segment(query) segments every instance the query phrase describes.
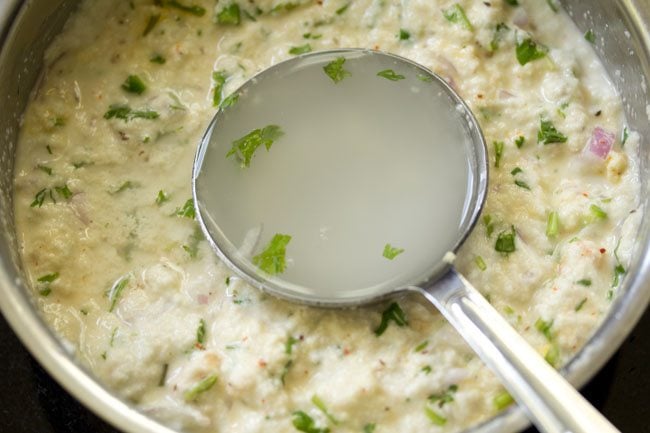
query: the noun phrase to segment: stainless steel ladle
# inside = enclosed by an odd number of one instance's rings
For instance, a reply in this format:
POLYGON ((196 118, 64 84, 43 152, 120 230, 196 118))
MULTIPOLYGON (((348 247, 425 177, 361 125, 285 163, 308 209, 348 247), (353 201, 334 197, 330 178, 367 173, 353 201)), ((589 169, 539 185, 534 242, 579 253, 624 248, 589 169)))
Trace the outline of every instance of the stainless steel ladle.
MULTIPOLYGON (((454 253, 458 250, 476 223, 487 194, 488 161, 485 143, 478 123, 465 103, 445 81, 427 69, 406 59, 383 52, 355 49, 311 53, 277 64, 253 77, 238 89, 219 110, 199 146, 193 170, 193 192, 198 219, 205 234, 219 257, 247 282, 271 294, 294 302, 325 307, 345 307, 356 306, 407 293, 417 292, 433 303, 480 357, 499 377, 506 388, 540 430, 549 433, 605 433, 618 431, 524 340, 453 266, 454 253), (392 275, 383 283, 340 290, 307 286, 260 270, 252 261, 250 249, 241 249, 246 237, 231 224, 223 223, 226 213, 232 219, 243 218, 246 211, 237 204, 246 202, 247 196, 229 196, 228 182, 237 182, 237 163, 225 157, 232 143, 227 136, 219 133, 237 120, 236 114, 227 115, 233 108, 242 109, 248 104, 273 108, 278 97, 271 92, 290 81, 295 106, 309 110, 304 96, 310 90, 299 86, 314 83, 300 74, 322 74, 323 67, 344 58, 348 76, 344 75, 340 79, 349 79, 370 70, 393 71, 404 79, 404 89, 411 89, 413 95, 421 94, 422 89, 407 81, 417 77, 432 97, 413 99, 414 104, 434 103, 444 107, 456 121, 446 120, 447 127, 462 131, 468 139, 463 149, 468 176, 464 179, 465 203, 457 227, 438 227, 442 231, 457 231, 457 236, 443 249, 447 254, 440 254, 403 272, 392 275), (225 178, 229 173, 236 177, 225 178)), ((390 86, 370 86, 374 98, 390 86)), ((298 209, 284 209, 287 215, 299 214, 298 209)), ((395 128, 395 124, 381 124, 379 128, 395 128)), ((443 186, 449 179, 441 178, 439 182, 443 186)), ((367 163, 372 163, 372 155, 368 155, 367 163)), ((443 205, 439 212, 448 212, 443 205)), ((386 102, 395 96, 387 95, 386 102)), ((432 109, 423 105, 422 110, 432 109)))

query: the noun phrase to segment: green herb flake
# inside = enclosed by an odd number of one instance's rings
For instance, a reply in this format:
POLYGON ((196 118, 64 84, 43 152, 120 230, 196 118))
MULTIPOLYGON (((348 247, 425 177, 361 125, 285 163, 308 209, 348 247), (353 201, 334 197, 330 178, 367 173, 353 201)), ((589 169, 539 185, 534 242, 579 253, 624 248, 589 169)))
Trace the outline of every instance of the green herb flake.
POLYGON ((223 89, 227 79, 227 76, 224 70, 213 71, 212 78, 214 83, 213 92, 213 106, 218 107, 222 101, 223 93, 223 89))
POLYGON ((151 14, 149 18, 142 34, 143 37, 147 36, 156 26, 158 23, 160 19, 160 14, 151 14))
POLYGON ((405 79, 405 75, 397 74, 394 70, 390 69, 386 69, 381 71, 377 73, 377 76, 385 78, 392 81, 396 81, 405 79))
POLYGON ((224 98, 220 105, 220 107, 222 110, 232 106, 236 104, 239 98, 239 93, 233 93, 224 98))
POLYGON ((55 186, 54 189, 57 193, 59 195, 66 200, 72 197, 73 193, 72 192, 67 185, 67 184, 62 185, 64 186, 55 186))
POLYGON ((310 52, 312 51, 312 46, 308 43, 303 45, 299 46, 292 47, 289 51, 289 54, 294 55, 298 55, 310 52))
POLYGON ((181 3, 176 0, 169 0, 166 4, 170 7, 177 9, 182 11, 199 17, 204 15, 206 11, 203 7, 196 5, 185 5, 181 3))
POLYGON ((475 259, 475 263, 477 266, 481 271, 485 271, 487 268, 487 266, 484 260, 481 256, 476 256, 475 259))
POLYGON ((121 86, 122 89, 129 93, 140 95, 145 92, 146 86, 143 80, 139 76, 135 75, 129 75, 121 86))
POLYGON ((558 366, 560 359, 560 351, 558 346, 556 343, 552 343, 548 349, 544 357, 544 358, 551 366, 556 367, 558 366))
POLYGON ((594 31, 591 29, 590 29, 585 32, 584 37, 589 43, 594 44, 596 40, 596 37, 594 31))
POLYGON ((160 54, 153 54, 149 59, 150 62, 153 63, 157 64, 161 64, 161 65, 166 63, 166 58, 160 54))
POLYGON ((249 167, 254 154, 259 147, 263 145, 268 151, 276 140, 285 134, 278 125, 268 125, 263 128, 254 130, 242 137, 234 141, 231 148, 226 155, 226 158, 234 155, 239 162, 242 168, 249 167))
POLYGON ((182 207, 176 209, 175 214, 176 216, 189 218, 194 220, 195 216, 195 210, 193 198, 191 198, 186 201, 182 207))
POLYGON ((431 373, 432 369, 429 365, 425 365, 427 366, 422 367, 420 371, 421 371, 428 375, 429 374, 431 373))
POLYGON ((52 176, 53 172, 52 168, 49 167, 45 165, 39 164, 37 165, 37 169, 41 170, 49 176, 52 176))
POLYGON ((512 176, 516 176, 518 174, 523 172, 523 170, 519 167, 515 167, 512 171, 511 169, 511 174, 512 176))
POLYGON ((425 350, 429 343, 428 340, 426 340, 422 342, 415 347, 414 352, 418 353, 423 351, 424 350, 425 350))
POLYGON ((124 182, 123 182, 120 186, 113 190, 108 192, 112 195, 115 195, 123 192, 127 190, 138 188, 140 186, 137 182, 133 182, 133 181, 128 180, 124 182))
POLYGON ((43 204, 48 190, 46 188, 39 190, 35 195, 34 199, 30 205, 30 207, 38 207, 40 208, 43 204))
POLYGON ((558 236, 560 223, 559 220, 559 215, 557 211, 551 211, 548 216, 547 220, 546 233, 547 238, 554 238, 558 236))
POLYGON ((363 429, 363 433, 374 433, 376 426, 376 424, 372 423, 368 423, 364 425, 363 429))
POLYGON ((447 9, 443 11, 443 15, 447 21, 452 23, 459 24, 464 28, 471 31, 474 29, 466 14, 463 8, 457 2, 454 5, 447 9))
POLYGON ((574 311, 577 312, 581 310, 587 301, 588 299, 586 298, 584 298, 575 306, 574 311))
POLYGON ((113 312, 124 289, 128 285, 129 281, 129 276, 124 276, 116 280, 110 289, 108 293, 108 298, 110 303, 109 312, 113 312))
POLYGON ((233 3, 223 8, 216 16, 217 23, 224 25, 239 25, 241 21, 241 16, 239 4, 233 3))
POLYGON ((608 218, 607 214, 603 209, 598 206, 594 204, 591 204, 589 208, 590 213, 594 220, 604 220, 608 218))
POLYGON ((191 388, 185 391, 183 395, 185 400, 189 402, 194 401, 203 393, 204 393, 210 389, 217 383, 218 377, 216 374, 213 374, 208 376, 204 379, 199 382, 191 388))
POLYGON ((567 141, 567 137, 556 129, 553 123, 549 120, 541 119, 540 124, 540 128, 538 132, 538 142, 545 144, 559 143, 563 143, 567 141))
POLYGON ((552 341, 553 337, 551 330, 553 324, 553 320, 547 321, 543 320, 540 316, 536 321, 534 325, 536 329, 544 335, 548 341, 552 341))
POLYGON ((200 319, 200 320, 196 333, 196 340, 198 344, 202 345, 205 343, 206 333, 206 323, 204 319, 200 319))
POLYGON ((280 378, 282 384, 285 385, 285 383, 286 377, 293 363, 293 361, 292 360, 288 360, 283 367, 283 369, 281 373, 280 378))
POLYGON ((322 34, 309 33, 305 33, 302 35, 304 39, 309 39, 316 40, 322 38, 322 34))
POLYGON ((336 15, 343 15, 348 9, 351 3, 348 3, 343 6, 339 8, 335 11, 336 15))
POLYGON ((621 141, 621 147, 624 147, 629 137, 629 134, 627 126, 626 125, 623 129, 621 141))
POLYGON ((395 259, 398 255, 402 254, 405 250, 401 248, 393 247, 388 242, 385 246, 382 254, 384 258, 391 260, 395 259))
POLYGON ((493 143, 494 149, 495 161, 494 166, 495 168, 499 168, 500 164, 504 151, 504 142, 496 141, 493 143))
POLYGON ((458 389, 458 385, 452 384, 442 393, 429 395, 428 399, 429 403, 433 404, 437 404, 438 407, 442 408, 445 404, 450 403, 454 401, 454 395, 458 389))
POLYGON ((524 181, 518 179, 514 181, 514 184, 519 187, 526 190, 531 190, 530 186, 524 181))
POLYGON ((583 286, 588 287, 592 285, 592 280, 590 279, 581 279, 577 281, 576 280, 576 284, 582 285, 583 286))
POLYGON ((547 3, 551 10, 556 13, 559 11, 559 7, 555 0, 546 0, 547 3))
POLYGON ((168 193, 163 190, 159 190, 159 191, 156 197, 155 202, 158 206, 160 206, 164 203, 170 200, 170 196, 168 193))
POLYGON ((434 78, 432 76, 423 74, 417 74, 416 76, 418 80, 428 83, 433 82, 434 78))
POLYGON ((494 224, 492 220, 492 216, 488 214, 487 214, 483 216, 482 221, 484 226, 485 226, 486 231, 486 235, 489 239, 490 238, 494 231, 494 224))
POLYGON ((275 275, 283 273, 286 268, 286 248, 291 239, 291 235, 281 234, 275 234, 274 236, 261 253, 253 257, 252 262, 263 271, 271 275, 275 275))
POLYGON ((515 139, 515 144, 518 149, 521 149, 525 143, 526 140, 524 136, 520 136, 515 139))
POLYGON ((47 152, 48 152, 48 154, 52 155, 53 153, 53 152, 50 145, 46 145, 45 147, 47 152))
POLYGON ((382 314, 381 322, 374 332, 376 336, 381 336, 386 330, 390 321, 394 322, 397 326, 402 327, 408 325, 405 313, 397 303, 393 301, 389 306, 382 314))
POLYGON ((501 43, 510 29, 505 23, 498 23, 494 30, 492 39, 490 43, 490 51, 494 52, 498 49, 501 43))
POLYGON ((332 424, 337 425, 339 424, 339 422, 328 410, 323 400, 321 399, 316 395, 314 395, 311 400, 311 401, 325 416, 332 424))
POLYGON ((289 336, 285 344, 285 354, 290 355, 292 354, 294 345, 299 342, 299 339, 294 338, 293 336, 289 336))
POLYGON ((323 67, 324 72, 331 78, 334 83, 337 83, 341 81, 346 77, 351 76, 351 74, 349 71, 345 70, 343 66, 346 60, 344 57, 338 57, 323 67))
POLYGON ((518 6, 519 4, 518 0, 505 0, 505 4, 506 3, 511 6, 518 6))
POLYGON ((398 36, 399 40, 409 40, 411 36, 410 32, 404 29, 400 29, 398 36))
POLYGON ((519 63, 523 66, 530 62, 540 59, 546 56, 547 52, 547 48, 541 45, 539 45, 530 38, 529 37, 517 42, 516 47, 516 57, 519 63))
POLYGON ((42 283, 51 283, 58 279, 60 275, 58 272, 54 272, 56 273, 50 273, 42 276, 37 279, 37 282, 42 283))
POLYGON ((503 231, 499 234, 495 243, 495 250, 502 253, 506 254, 514 252, 516 250, 515 239, 516 235, 515 231, 514 226, 509 230, 503 231))
POLYGON ((501 411, 509 406, 514 403, 514 400, 508 392, 504 391, 497 395, 493 399, 493 405, 497 411, 501 411))
POLYGON ((292 423, 295 428, 299 431, 306 433, 329 433, 330 429, 326 427, 321 428, 317 427, 315 421, 309 415, 302 411, 296 411, 291 415, 293 416, 292 423))
POLYGON ((120 104, 113 104, 109 106, 109 110, 104 114, 104 119, 111 119, 115 118, 123 120, 127 122, 134 119, 146 119, 150 120, 157 119, 160 115, 155 111, 147 109, 139 110, 135 110, 131 109, 128 105, 120 104))
POLYGON ((430 421, 434 424, 438 426, 442 426, 446 424, 448 419, 431 408, 427 406, 425 406, 425 414, 430 421))

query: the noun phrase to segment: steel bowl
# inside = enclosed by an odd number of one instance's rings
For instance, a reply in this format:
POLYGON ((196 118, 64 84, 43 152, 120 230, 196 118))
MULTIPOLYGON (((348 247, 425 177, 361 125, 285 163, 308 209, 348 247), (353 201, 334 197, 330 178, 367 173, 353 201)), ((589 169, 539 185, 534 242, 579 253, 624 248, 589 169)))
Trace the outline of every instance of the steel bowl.
MULTIPOLYGON (((141 413, 132 405, 99 383, 95 377, 75 360, 73 349, 56 337, 42 318, 26 285, 15 232, 13 206, 14 155, 22 114, 40 75, 44 50, 61 29, 67 18, 77 5, 78 0, 1 0, 0 5, 0 97, 4 107, 0 112, 0 309, 13 329, 31 353, 59 383, 91 410, 119 429, 128 432, 172 433, 169 429, 141 413)), ((598 37, 594 46, 622 97, 629 127, 639 132, 642 138, 640 149, 641 201, 639 211, 642 216, 632 261, 608 315, 583 348, 561 371, 577 387, 587 383, 614 353, 639 320, 650 300, 650 150, 648 143, 650 126, 650 97, 646 91, 650 80, 650 0, 563 0, 563 5, 581 30, 595 29, 598 37)), ((471 433, 514 432, 526 427, 529 423, 521 410, 515 406, 471 429, 471 433)))

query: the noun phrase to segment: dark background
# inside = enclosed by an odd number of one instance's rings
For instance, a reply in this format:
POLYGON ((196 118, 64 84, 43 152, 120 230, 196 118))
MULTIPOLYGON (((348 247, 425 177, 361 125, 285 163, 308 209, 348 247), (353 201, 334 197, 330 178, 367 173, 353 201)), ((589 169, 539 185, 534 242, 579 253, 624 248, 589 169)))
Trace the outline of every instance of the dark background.
MULTIPOLYGON (((27 352, 2 317, 0 316, 0 404, 0 433, 116 433, 116 431, 87 410, 52 380, 49 376, 27 352)), ((615 355, 600 372, 583 390, 583 394, 624 433, 650 433, 650 366, 650 310, 648 310, 634 330, 615 355)), ((524 433, 536 433, 535 428, 524 433)))

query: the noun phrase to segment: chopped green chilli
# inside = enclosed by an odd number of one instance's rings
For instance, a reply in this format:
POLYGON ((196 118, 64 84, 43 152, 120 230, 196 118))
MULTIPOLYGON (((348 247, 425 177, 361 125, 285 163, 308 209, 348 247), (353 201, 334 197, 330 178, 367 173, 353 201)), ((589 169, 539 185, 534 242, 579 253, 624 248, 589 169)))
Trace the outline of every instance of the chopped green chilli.
POLYGON ((312 46, 308 43, 300 46, 293 47, 289 50, 289 54, 296 55, 307 53, 312 51, 312 46))
POLYGON ((574 311, 577 312, 581 310, 587 301, 588 300, 587 298, 583 298, 574 308, 574 311))
POLYGON ((590 279, 581 279, 577 281, 576 280, 576 284, 582 285, 588 287, 592 285, 592 280, 590 279))
POLYGON ((48 274, 42 276, 37 279, 37 282, 42 283, 51 283, 57 279, 58 279, 60 274, 57 272, 48 274))
POLYGON ((291 239, 291 235, 281 234, 275 234, 264 250, 259 254, 253 257, 253 263, 263 271, 269 274, 274 275, 280 274, 284 272, 286 268, 286 247, 291 239))
POLYGON ((104 119, 112 119, 114 118, 123 120, 127 122, 134 119, 146 119, 150 120, 157 119, 160 115, 155 111, 149 109, 135 110, 131 109, 128 105, 120 104, 113 104, 109 106, 109 110, 104 114, 104 119))
POLYGON ((240 8, 237 3, 233 3, 223 8, 216 16, 216 20, 218 24, 227 25, 239 25, 241 21, 241 17, 240 8))
POLYGON ((239 161, 242 168, 249 167, 254 154, 259 147, 263 145, 268 151, 276 140, 285 134, 278 125, 268 125, 263 128, 254 130, 239 139, 233 141, 232 146, 226 155, 226 157, 234 156, 239 161))
POLYGON ((516 167, 512 170, 511 171, 511 175, 516 176, 518 174, 523 172, 523 171, 520 167, 516 167))
POLYGON ((503 231, 499 234, 495 243, 495 251, 507 254, 516 251, 515 241, 516 233, 513 225, 510 230, 503 231))
POLYGON ((544 358, 551 366, 556 367, 558 366, 560 359, 560 353, 559 346, 554 342, 553 342, 548 349, 544 357, 544 358))
POLYGON ((514 181, 514 184, 519 187, 526 190, 531 190, 530 186, 524 181, 518 179, 514 181))
POLYGON ((552 341, 553 340, 553 336, 551 330, 553 324, 553 320, 547 321, 543 320, 541 317, 536 320, 535 324, 535 328, 545 336, 548 341, 552 341))
POLYGON ((408 325, 408 322, 405 314, 397 302, 392 302, 389 306, 382 314, 381 324, 376 328, 374 332, 376 336, 381 336, 386 330, 390 321, 394 322, 397 326, 402 327, 408 325))
POLYGON ((429 343, 428 340, 426 340, 416 346, 414 350, 414 352, 422 352, 427 347, 429 343))
POLYGON ((212 77, 214 83, 213 92, 213 106, 218 107, 222 101, 223 93, 223 89, 226 82, 227 78, 225 71, 220 70, 213 72, 212 77))
POLYGON ((447 418, 437 412, 431 408, 427 406, 425 406, 425 414, 427 417, 434 425, 441 426, 445 425, 447 422, 447 418))
POLYGON ((317 427, 315 421, 309 415, 302 411, 296 411, 291 415, 293 416, 292 423, 295 428, 299 431, 306 433, 329 433, 330 429, 326 427, 321 428, 317 427))
POLYGON ((559 215, 557 211, 551 211, 548 216, 547 220, 546 235, 549 238, 553 238, 557 236, 559 232, 559 215))
POLYGON ((183 396, 186 402, 194 401, 202 394, 209 390, 217 383, 218 377, 216 374, 213 374, 208 376, 189 389, 184 392, 183 396))
POLYGON ((519 63, 523 66, 530 62, 540 59, 546 56, 547 52, 547 48, 543 46, 539 45, 535 42, 529 37, 517 42, 516 47, 516 57, 519 63))
POLYGON ((567 141, 567 137, 556 129, 553 123, 549 120, 541 119, 540 124, 540 128, 538 132, 538 142, 545 144, 558 143, 563 143, 567 141))
POLYGON ((206 323, 204 319, 200 319, 199 325, 196 332, 196 340, 198 344, 202 345, 205 343, 206 333, 206 323))
POLYGON ((129 276, 124 276, 116 280, 110 289, 108 293, 108 299, 110 303, 109 312, 112 312, 115 308, 120 297, 124 289, 127 285, 129 281, 129 276))
POLYGON ((344 57, 338 57, 338 58, 329 63, 323 67, 324 72, 336 83, 340 82, 346 77, 351 75, 349 71, 345 70, 343 66, 346 60, 344 57))
POLYGON ((449 8, 443 11, 444 18, 448 21, 452 23, 459 24, 466 29, 472 31, 473 27, 461 5, 456 3, 449 8))
POLYGON ((127 92, 137 94, 139 95, 145 92, 146 86, 142 79, 136 75, 129 75, 121 86, 121 88, 127 92))
POLYGON ((476 256, 475 261, 475 262, 477 266, 481 271, 485 271, 487 268, 487 266, 484 260, 481 256, 476 256))
POLYGON ((495 158, 495 162, 494 164, 495 168, 499 168, 500 164, 504 151, 504 142, 498 141, 493 142, 495 158))
POLYGON ((380 71, 376 75, 387 79, 392 81, 396 81, 405 79, 405 75, 397 74, 394 70, 390 69, 380 71))
POLYGON ((509 406, 514 403, 514 400, 508 392, 504 391, 497 395, 493 399, 493 405, 497 411, 501 411, 509 406))
POLYGON ((348 3, 343 6, 339 8, 335 11, 336 15, 341 15, 345 13, 348 9, 351 3, 348 3))

